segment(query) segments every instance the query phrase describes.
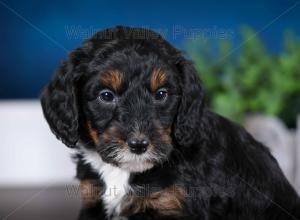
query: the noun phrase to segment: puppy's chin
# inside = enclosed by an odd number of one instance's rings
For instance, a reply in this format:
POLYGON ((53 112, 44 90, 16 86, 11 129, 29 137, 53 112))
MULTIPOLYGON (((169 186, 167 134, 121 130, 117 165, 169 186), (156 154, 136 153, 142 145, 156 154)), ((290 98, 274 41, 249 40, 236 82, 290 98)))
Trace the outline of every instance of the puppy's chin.
POLYGON ((159 161, 161 160, 150 151, 148 151, 140 155, 138 155, 126 150, 126 151, 119 152, 117 158, 118 163, 118 167, 129 172, 143 172, 150 169, 159 161))
POLYGON ((119 168, 128 172, 136 173, 140 173, 148 170, 152 168, 156 165, 162 164, 166 161, 170 154, 173 148, 171 145, 159 145, 153 148, 149 148, 145 153, 140 154, 136 154, 131 152, 128 147, 114 145, 112 146, 108 145, 99 146, 99 150, 98 152, 104 162, 108 163, 119 168))
POLYGON ((129 162, 124 162, 119 164, 119 166, 120 168, 129 172, 133 172, 138 173, 143 172, 152 168, 154 165, 153 163, 145 161, 146 162, 136 161, 131 161, 129 162))

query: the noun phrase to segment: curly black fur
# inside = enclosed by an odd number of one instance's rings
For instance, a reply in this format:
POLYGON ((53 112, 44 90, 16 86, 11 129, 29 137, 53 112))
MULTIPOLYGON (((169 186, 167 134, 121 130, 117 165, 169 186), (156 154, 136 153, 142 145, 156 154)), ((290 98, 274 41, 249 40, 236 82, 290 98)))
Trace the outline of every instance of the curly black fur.
MULTIPOLYGON (((154 32, 147 30, 123 27, 117 27, 99 32, 70 54, 69 59, 63 63, 48 86, 44 90, 41 101, 45 117, 55 135, 69 147, 78 148, 79 141, 84 148, 95 150, 106 162, 122 168, 122 164, 117 158, 120 140, 125 141, 134 132, 135 124, 154 142, 154 150, 157 156, 156 160, 152 158, 153 167, 137 172, 130 172, 129 183, 136 195, 147 188, 147 193, 158 192, 170 186, 179 186, 184 189, 185 193, 181 215, 163 215, 155 209, 149 209, 114 217, 118 219, 219 219, 228 220, 265 219, 276 220, 300 219, 300 202, 298 196, 283 174, 276 161, 265 146, 255 140, 241 127, 210 111, 205 105, 205 94, 203 86, 191 62, 185 59, 182 54, 154 32), (106 87, 100 83, 100 75, 107 70, 116 70, 122 73, 122 91, 115 92, 118 97, 118 104, 99 103, 99 92, 106 87), (163 86, 169 90, 167 100, 163 103, 155 103, 149 88, 148 82, 152 72, 158 68, 163 69, 169 79, 163 86), (171 129, 170 135, 171 141, 162 141, 163 129, 171 129), (99 138, 99 144, 92 140, 89 128, 94 130, 99 138)), ((93 205, 82 209, 79 219, 99 219, 110 218, 105 212, 101 198, 93 205)), ((100 175, 85 162, 79 152, 77 176, 80 180, 95 179, 105 187, 100 175)))

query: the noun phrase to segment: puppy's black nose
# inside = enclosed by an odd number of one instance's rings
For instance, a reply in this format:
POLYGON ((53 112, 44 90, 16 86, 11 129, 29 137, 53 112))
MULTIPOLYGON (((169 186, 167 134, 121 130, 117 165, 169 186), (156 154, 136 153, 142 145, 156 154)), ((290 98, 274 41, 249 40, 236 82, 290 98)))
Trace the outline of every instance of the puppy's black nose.
POLYGON ((147 148, 149 144, 149 140, 146 138, 142 138, 140 139, 136 138, 132 138, 128 140, 128 145, 130 149, 131 152, 137 154, 141 154, 147 151, 147 148))

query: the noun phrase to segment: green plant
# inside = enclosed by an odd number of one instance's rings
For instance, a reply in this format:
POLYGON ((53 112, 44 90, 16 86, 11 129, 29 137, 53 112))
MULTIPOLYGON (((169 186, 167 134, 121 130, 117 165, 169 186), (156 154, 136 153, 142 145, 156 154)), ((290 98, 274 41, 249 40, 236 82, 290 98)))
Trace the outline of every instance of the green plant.
POLYGON ((261 113, 280 117, 289 127, 295 127, 296 117, 300 112, 300 42, 296 40, 294 36, 291 32, 286 32, 284 40, 284 48, 281 54, 277 55, 273 55, 268 52, 264 46, 263 42, 257 37, 252 29, 245 27, 241 30, 242 36, 241 48, 233 48, 230 41, 219 41, 216 49, 211 45, 206 42, 200 41, 191 41, 187 43, 187 52, 191 57, 195 64, 197 70, 206 87, 208 98, 208 104, 213 110, 238 122, 242 122, 244 116, 248 113, 261 113))

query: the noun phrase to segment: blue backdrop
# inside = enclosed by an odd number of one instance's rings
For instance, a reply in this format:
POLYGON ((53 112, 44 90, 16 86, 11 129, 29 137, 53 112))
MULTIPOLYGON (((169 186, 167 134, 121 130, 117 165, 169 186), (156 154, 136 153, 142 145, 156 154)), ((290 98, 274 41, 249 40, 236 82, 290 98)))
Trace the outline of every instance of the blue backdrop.
MULTIPOLYGON (((0 0, 0 23, 1 27, 0 44, 1 51, 0 56, 0 99, 23 98, 36 98, 42 88, 51 77, 52 73, 72 49, 78 47, 83 40, 98 30, 117 25, 137 26, 154 29, 160 32, 172 43, 183 49, 184 41, 193 37, 192 33, 205 30, 222 35, 224 30, 235 45, 239 45, 239 26, 246 24, 258 31, 260 36, 271 52, 278 53, 282 48, 282 32, 290 28, 298 37, 300 33, 300 4, 295 0, 268 1, 254 0, 244 3, 240 1, 229 1, 225 2, 213 0, 207 1, 148 1, 144 2, 140 0, 128 1, 83 1, 79 2, 71 1, 37 1, 33 0, 21 1, 0 0)), ((211 40, 218 39, 214 35, 210 35, 211 40)))

